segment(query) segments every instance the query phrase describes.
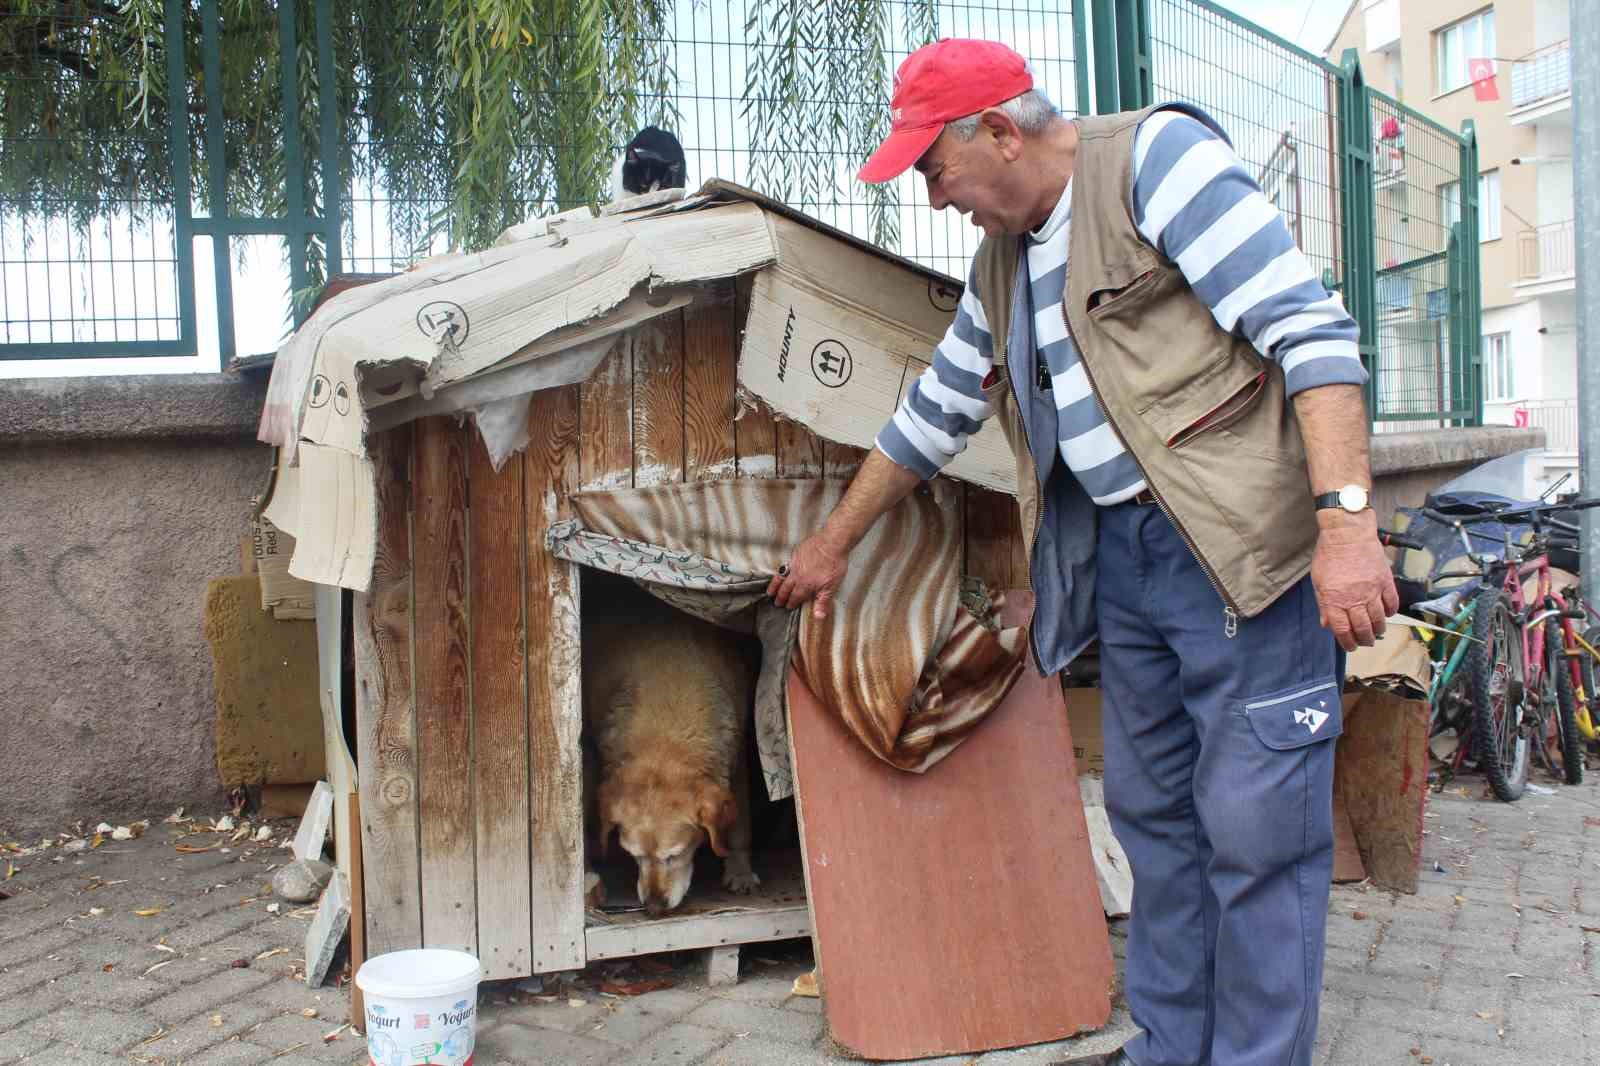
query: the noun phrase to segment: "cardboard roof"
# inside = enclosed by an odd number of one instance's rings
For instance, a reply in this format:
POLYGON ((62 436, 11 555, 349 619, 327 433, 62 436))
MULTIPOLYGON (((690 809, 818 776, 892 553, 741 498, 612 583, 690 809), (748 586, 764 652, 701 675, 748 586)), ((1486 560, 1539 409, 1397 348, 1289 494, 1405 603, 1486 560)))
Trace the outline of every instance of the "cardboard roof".
MULTIPOLYGON (((949 323, 962 287, 954 279, 869 244, 750 189, 713 179, 694 194, 669 203, 661 192, 613 205, 594 218, 583 209, 513 227, 485 252, 436 256, 401 274, 340 293, 326 301, 282 346, 274 363, 257 437, 280 448, 279 476, 266 516, 297 539, 289 573, 307 580, 362 590, 369 582, 376 537, 375 485, 365 435, 429 414, 472 411, 496 466, 526 441, 527 394, 584 380, 622 332, 690 304, 714 282, 754 272, 739 359, 738 386, 827 440, 867 448, 922 369, 949 323)), ((1015 465, 998 429, 985 429, 945 472, 987 487, 1014 492, 1015 465)))

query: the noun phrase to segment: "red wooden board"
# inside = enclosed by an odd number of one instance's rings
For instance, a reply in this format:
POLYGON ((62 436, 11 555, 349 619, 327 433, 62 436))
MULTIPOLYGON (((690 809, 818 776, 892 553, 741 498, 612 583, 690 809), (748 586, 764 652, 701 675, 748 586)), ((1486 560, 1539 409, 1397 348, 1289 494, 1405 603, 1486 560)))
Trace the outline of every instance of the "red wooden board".
POLYGON ((898 771, 875 759, 817 704, 807 688, 791 674, 787 693, 809 900, 827 1020, 835 1042, 865 1058, 897 1059, 981 1051, 1056 1040, 1101 1027, 1109 1017, 1113 966, 1080 797, 1067 719, 1056 679, 1041 680, 1029 669, 1008 698, 954 753, 923 776, 898 771))

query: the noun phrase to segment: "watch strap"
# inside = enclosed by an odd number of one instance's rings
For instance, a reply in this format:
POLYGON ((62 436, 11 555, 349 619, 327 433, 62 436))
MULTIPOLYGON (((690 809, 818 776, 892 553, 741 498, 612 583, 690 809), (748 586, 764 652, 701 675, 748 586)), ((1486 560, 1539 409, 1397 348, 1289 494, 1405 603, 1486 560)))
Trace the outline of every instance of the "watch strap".
POLYGON ((1316 510, 1341 508, 1340 492, 1336 490, 1314 496, 1313 500, 1316 510))

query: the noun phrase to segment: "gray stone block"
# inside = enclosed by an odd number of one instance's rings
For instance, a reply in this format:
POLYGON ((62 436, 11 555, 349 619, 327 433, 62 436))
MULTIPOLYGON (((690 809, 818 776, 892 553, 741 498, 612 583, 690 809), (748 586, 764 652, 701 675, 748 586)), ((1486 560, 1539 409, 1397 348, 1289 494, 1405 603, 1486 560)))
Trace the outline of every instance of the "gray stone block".
MULTIPOLYGON (((514 1024, 501 1024, 486 1034, 480 1034, 473 1059, 484 1066, 524 1066, 531 1063, 560 1063, 575 1066, 596 1066, 618 1056, 617 1046, 601 1040, 569 1033, 514 1024)), ((691 1059, 678 1059, 683 1064, 691 1059)))
POLYGON ((243 1039, 274 1054, 295 1054, 321 1062, 339 1061, 347 1063, 359 1055, 365 1044, 363 1038, 344 1028, 333 1041, 324 1044, 321 1037, 343 1026, 344 1018, 307 1018, 298 1013, 287 1013, 274 1016, 242 1033, 243 1039))
POLYGON ((257 990, 273 979, 270 975, 247 969, 225 970, 172 992, 146 1005, 144 1010, 164 1025, 171 1026, 202 1013, 216 1010, 219 1006, 226 1007, 257 990))
POLYGON ((732 1032, 757 1033, 767 1037, 794 1043, 809 1044, 820 1036, 823 1026, 821 1018, 766 1006, 723 999, 714 998, 686 1015, 685 1020, 694 1024, 723 1029, 732 1032))
POLYGON ((107 1053, 122 1052, 146 1039, 159 1029, 158 1023, 144 1013, 123 1012, 102 1008, 97 1009, 74 1005, 66 1005, 28 1024, 29 1029, 57 1044, 107 1053))
POLYGON ((677 1022, 660 1031, 617 1060, 639 1066, 681 1066, 698 1062, 710 1052, 731 1042, 732 1038, 728 1033, 687 1022, 677 1022))
POLYGON ((797 1047, 791 1043, 754 1033, 737 1037, 704 1060, 706 1066, 825 1066, 832 1063, 852 1061, 831 1056, 819 1049, 797 1047))

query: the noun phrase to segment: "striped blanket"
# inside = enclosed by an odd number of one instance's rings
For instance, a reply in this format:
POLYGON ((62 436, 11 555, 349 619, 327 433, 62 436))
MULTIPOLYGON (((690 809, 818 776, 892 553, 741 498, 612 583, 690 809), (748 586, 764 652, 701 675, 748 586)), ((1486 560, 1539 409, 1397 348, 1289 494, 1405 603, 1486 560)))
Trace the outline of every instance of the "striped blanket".
POLYGON ((829 617, 819 622, 809 612, 777 609, 764 595, 769 580, 800 540, 819 527, 846 487, 837 480, 735 479, 619 491, 578 493, 570 498, 575 517, 550 526, 546 546, 556 556, 630 577, 655 594, 699 616, 756 634, 763 642, 764 663, 756 697, 756 733, 769 795, 776 799, 792 793, 783 705, 784 663, 791 664, 832 714, 877 757, 904 771, 924 772, 944 757, 1004 698, 1024 667, 1025 632, 997 625, 1000 598, 962 587, 959 488, 935 481, 886 514, 858 547, 829 617))

